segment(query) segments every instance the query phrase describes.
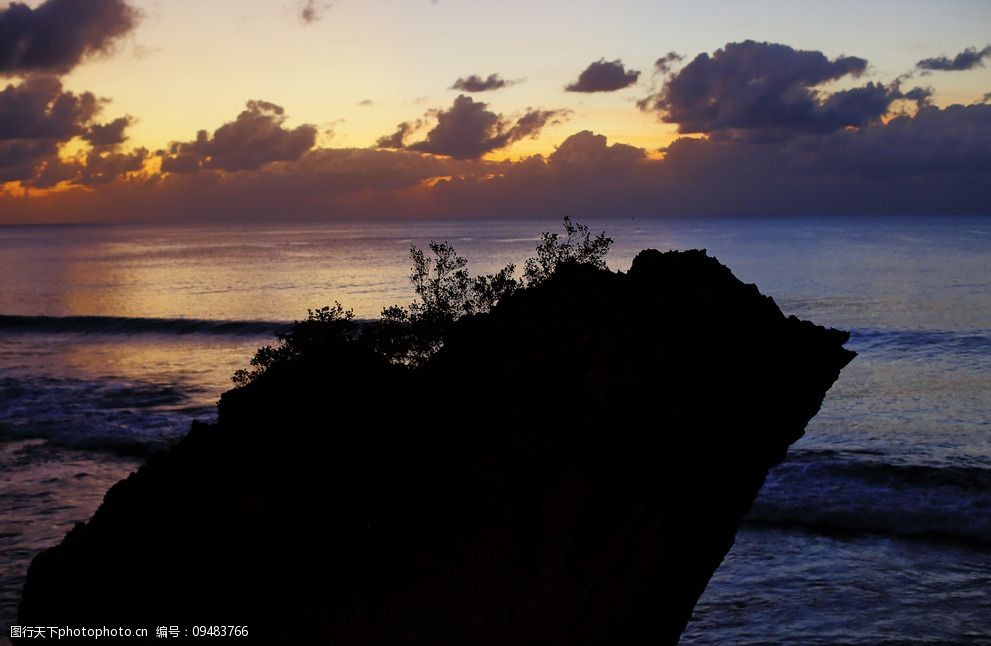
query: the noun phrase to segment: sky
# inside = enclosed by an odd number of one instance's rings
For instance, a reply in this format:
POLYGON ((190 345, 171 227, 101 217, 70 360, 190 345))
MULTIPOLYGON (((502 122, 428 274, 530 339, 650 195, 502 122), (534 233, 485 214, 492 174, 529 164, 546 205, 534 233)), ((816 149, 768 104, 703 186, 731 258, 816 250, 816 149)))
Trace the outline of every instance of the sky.
POLYGON ((791 1, 504 1, 498 4, 460 0, 214 0, 54 0, 5 4, 0 0, 0 223, 483 217, 734 214, 989 213, 991 204, 991 4, 984 0, 819 2, 791 1))

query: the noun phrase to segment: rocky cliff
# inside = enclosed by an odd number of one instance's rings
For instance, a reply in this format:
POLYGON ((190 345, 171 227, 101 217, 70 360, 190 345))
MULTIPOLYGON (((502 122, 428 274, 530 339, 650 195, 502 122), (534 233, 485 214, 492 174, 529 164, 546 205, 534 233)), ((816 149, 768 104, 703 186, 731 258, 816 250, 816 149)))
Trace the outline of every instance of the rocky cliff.
POLYGON ((842 347, 849 335, 784 316, 775 304, 703 252, 643 251, 626 274, 566 264, 541 285, 518 291, 486 314, 462 318, 433 358, 414 370, 390 363, 358 341, 329 340, 318 353, 278 365, 221 398, 218 424, 196 425, 180 444, 113 488, 96 514, 32 563, 20 608, 21 625, 249 625, 252 642, 288 644, 579 644, 676 643, 697 599, 729 547, 769 468, 784 458, 853 354, 842 347))

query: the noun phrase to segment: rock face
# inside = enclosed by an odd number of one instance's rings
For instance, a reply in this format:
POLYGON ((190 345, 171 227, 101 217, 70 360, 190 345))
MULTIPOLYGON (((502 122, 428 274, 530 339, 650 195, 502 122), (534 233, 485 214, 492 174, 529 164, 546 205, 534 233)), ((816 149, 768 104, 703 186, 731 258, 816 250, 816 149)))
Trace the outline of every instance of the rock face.
POLYGON ((254 642, 353 644, 579 644, 676 643, 697 599, 729 547, 769 468, 782 460, 854 353, 841 347, 849 335, 784 316, 772 301, 702 252, 643 251, 626 274, 567 265, 540 286, 518 292, 487 314, 461 320, 433 360, 414 371, 392 365, 358 344, 330 343, 325 354, 274 367, 252 383, 223 395, 217 425, 196 425, 180 444, 113 488, 92 519, 35 559, 30 570, 18 619, 25 625, 248 625, 254 642))

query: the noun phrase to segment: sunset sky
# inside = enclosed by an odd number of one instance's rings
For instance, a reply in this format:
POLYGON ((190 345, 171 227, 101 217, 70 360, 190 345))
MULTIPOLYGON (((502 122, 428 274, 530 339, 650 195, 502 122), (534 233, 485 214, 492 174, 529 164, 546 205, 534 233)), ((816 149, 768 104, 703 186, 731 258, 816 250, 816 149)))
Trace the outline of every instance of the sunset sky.
POLYGON ((240 1, 48 0, 0 7, 0 223, 44 222, 489 217, 580 214, 618 215, 991 212, 991 5, 983 0, 944 2, 653 2, 408 0, 240 1))

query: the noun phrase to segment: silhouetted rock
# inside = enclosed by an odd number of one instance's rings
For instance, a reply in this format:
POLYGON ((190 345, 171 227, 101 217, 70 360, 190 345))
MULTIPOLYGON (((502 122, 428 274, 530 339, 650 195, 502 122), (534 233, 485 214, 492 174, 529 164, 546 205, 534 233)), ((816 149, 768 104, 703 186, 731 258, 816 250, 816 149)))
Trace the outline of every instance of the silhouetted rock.
POLYGON ((391 364, 357 343, 328 342, 317 355, 274 366, 250 384, 223 394, 217 425, 199 425, 170 453, 154 457, 138 472, 114 487, 92 519, 32 562, 20 611, 21 625, 249 625, 252 641, 285 644, 607 644, 676 642, 700 593, 728 549, 766 474, 800 435, 853 353, 841 347, 849 335, 783 316, 775 304, 704 253, 644 251, 626 274, 566 265, 542 284, 507 297, 490 313, 461 319, 435 357, 415 371, 391 364))

